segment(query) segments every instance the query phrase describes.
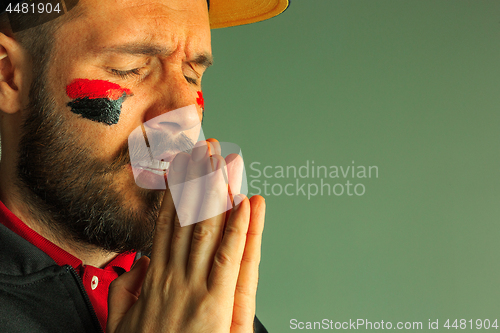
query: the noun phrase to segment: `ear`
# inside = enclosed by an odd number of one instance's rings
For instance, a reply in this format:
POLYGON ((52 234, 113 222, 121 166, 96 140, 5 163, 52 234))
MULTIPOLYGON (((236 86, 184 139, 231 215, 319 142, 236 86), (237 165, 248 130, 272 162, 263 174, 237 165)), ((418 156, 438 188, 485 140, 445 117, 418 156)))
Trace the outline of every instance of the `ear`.
POLYGON ((15 113, 21 109, 22 103, 21 89, 24 74, 23 69, 26 63, 25 60, 25 51, 15 39, 0 32, 0 111, 10 114, 15 113))

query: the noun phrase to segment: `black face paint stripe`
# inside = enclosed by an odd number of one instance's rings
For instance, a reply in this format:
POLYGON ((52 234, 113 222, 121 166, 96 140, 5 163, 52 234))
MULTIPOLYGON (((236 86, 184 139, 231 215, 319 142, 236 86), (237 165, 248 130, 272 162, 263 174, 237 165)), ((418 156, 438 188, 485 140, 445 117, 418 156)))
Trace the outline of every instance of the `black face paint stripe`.
POLYGON ((118 123, 121 112, 122 104, 128 94, 124 93, 118 100, 112 100, 108 98, 95 98, 91 99, 88 97, 78 98, 68 103, 68 106, 71 107, 71 111, 76 114, 81 115, 83 118, 102 123, 110 126, 118 123))

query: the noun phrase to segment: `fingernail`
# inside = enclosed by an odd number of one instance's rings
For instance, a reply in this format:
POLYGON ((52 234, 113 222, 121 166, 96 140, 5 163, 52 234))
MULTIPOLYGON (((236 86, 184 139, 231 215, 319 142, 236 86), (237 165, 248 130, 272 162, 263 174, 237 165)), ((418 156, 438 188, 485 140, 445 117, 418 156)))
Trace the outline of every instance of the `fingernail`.
POLYGON ((194 147, 192 153, 192 160, 195 161, 200 161, 206 155, 207 151, 207 147, 206 143, 204 143, 194 147))

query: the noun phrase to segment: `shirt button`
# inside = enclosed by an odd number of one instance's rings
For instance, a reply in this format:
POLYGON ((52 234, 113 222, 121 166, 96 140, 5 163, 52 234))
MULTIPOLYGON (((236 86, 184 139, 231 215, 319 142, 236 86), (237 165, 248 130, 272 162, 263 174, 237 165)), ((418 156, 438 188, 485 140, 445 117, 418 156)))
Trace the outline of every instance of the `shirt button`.
POLYGON ((95 290, 97 286, 99 281, 97 276, 93 276, 91 283, 91 289, 94 290, 95 290))

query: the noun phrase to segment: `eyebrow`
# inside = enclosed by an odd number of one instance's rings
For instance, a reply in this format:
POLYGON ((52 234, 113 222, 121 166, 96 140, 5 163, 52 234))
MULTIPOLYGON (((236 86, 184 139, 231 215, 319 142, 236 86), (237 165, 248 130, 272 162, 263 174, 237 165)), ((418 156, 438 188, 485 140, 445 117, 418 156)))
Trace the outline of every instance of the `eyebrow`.
MULTIPOLYGON (((118 53, 134 55, 159 56, 169 56, 172 52, 172 50, 165 47, 160 46, 152 44, 138 43, 129 43, 125 44, 115 46, 106 47, 101 50, 102 53, 118 53)), ((207 53, 203 53, 196 56, 193 60, 189 61, 190 62, 197 64, 206 68, 210 67, 213 63, 213 59, 212 55, 207 53)))

